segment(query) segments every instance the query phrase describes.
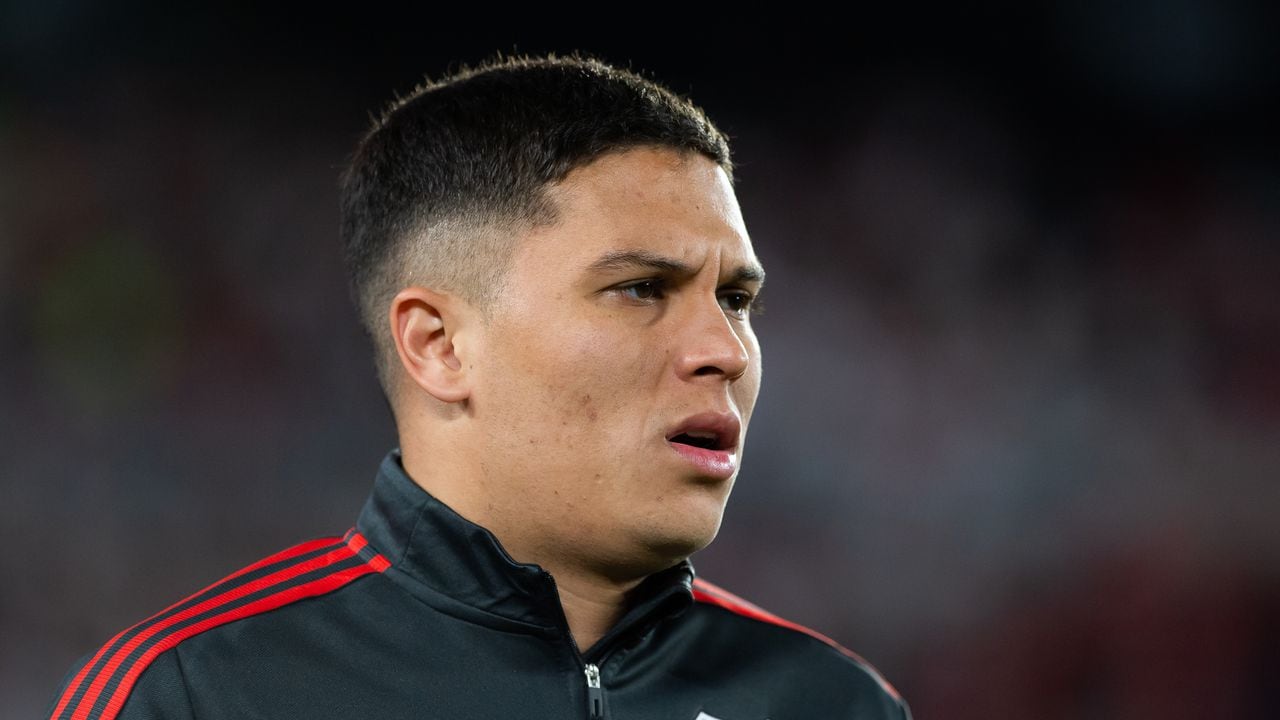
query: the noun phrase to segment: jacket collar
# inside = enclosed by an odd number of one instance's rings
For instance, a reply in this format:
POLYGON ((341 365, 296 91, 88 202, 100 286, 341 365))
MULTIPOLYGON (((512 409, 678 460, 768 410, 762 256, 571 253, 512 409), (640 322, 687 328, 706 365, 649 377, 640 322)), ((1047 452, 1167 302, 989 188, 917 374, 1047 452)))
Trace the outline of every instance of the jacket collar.
MULTIPOLYGON (((404 471, 399 448, 391 450, 382 461, 372 492, 357 521, 356 528, 407 580, 424 586, 433 595, 441 595, 475 610, 518 622, 566 630, 563 613, 553 579, 539 565, 514 562, 490 531, 462 517, 414 482, 404 471)), ((692 604, 693 565, 686 559, 673 567, 650 576, 637 590, 632 607, 593 650, 609 644, 611 640, 638 628, 644 630, 663 619, 684 611, 692 604)))

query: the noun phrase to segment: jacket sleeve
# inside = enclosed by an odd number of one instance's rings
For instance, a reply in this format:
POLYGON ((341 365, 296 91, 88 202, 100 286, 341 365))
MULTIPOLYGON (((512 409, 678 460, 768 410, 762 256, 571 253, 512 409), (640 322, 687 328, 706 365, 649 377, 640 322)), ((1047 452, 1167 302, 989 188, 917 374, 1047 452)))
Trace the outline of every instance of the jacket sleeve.
POLYGON ((845 699, 847 706, 838 716, 850 720, 913 720, 908 704, 898 691, 883 678, 878 671, 860 659, 854 662, 855 671, 852 682, 845 685, 845 699))
MULTIPOLYGON (((176 649, 171 649, 156 657, 138 677, 121 707, 115 712, 98 704, 88 715, 89 720, 195 720, 176 649)), ((86 656, 78 661, 61 683, 59 690, 48 707, 45 716, 51 720, 69 719, 81 704, 83 693, 77 696, 76 689, 71 686, 79 672, 92 656, 86 656), (64 706, 59 714, 53 715, 60 705, 64 706), (67 702, 63 703, 63 697, 67 695, 67 702)))
POLYGON ((861 694, 850 702, 838 715, 846 720, 913 720, 910 710, 905 700, 900 697, 884 693, 871 693, 870 695, 861 694))

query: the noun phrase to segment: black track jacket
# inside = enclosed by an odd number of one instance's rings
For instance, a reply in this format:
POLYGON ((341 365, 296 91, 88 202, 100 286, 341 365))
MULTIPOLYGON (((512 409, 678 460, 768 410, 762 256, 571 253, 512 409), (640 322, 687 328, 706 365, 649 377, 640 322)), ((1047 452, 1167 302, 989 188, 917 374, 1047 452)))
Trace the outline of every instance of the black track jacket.
POLYGON ((647 578, 632 609, 590 651, 581 654, 569 633, 553 578, 537 566, 513 562, 490 532, 460 516, 416 485, 404 472, 397 449, 383 460, 372 494, 353 529, 344 536, 306 542, 258 562, 120 633, 74 667, 49 710, 52 718, 160 718, 212 720, 262 718, 472 719, 755 720, 885 718, 909 720, 909 710, 896 692, 864 661, 819 635, 770 614, 695 577, 688 561, 647 578))

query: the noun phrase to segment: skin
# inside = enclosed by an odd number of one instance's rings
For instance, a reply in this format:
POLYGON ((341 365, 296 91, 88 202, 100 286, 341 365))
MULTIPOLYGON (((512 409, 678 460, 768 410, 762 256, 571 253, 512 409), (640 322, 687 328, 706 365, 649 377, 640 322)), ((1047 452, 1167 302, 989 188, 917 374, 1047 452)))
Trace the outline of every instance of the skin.
POLYGON ((713 541, 734 480, 708 477, 674 451, 665 438, 685 417, 706 411, 735 413, 742 423, 734 465, 740 458, 761 382, 761 350, 750 323, 749 303, 764 281, 729 180, 716 163, 698 154, 649 147, 608 154, 573 171, 549 192, 561 214, 557 223, 525 232, 498 304, 487 318, 456 295, 423 287, 404 288, 393 301, 388 314, 402 367, 396 407, 404 466, 412 479, 466 518, 491 530, 515 561, 539 564, 555 577, 570 629, 580 649, 590 648, 624 612, 628 593, 649 574, 665 569, 713 541), (603 253, 641 249, 688 265, 688 274, 645 267, 587 270, 603 253), (756 268, 760 280, 734 277, 742 268, 756 268))

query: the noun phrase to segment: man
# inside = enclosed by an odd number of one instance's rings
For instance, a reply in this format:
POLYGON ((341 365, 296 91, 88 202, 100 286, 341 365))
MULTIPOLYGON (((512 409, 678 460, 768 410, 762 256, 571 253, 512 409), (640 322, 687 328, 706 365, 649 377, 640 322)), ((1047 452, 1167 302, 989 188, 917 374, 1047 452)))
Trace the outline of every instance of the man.
POLYGON ((374 346, 378 374, 397 424, 400 445, 383 460, 370 500, 346 536, 299 545, 247 568, 115 637, 71 672, 50 712, 54 718, 643 718, 725 720, 804 718, 907 718, 906 705, 870 667, 833 643, 695 578, 688 556, 713 540, 735 477, 761 378, 760 349, 749 318, 764 279, 736 202, 727 140, 695 106, 643 78, 585 58, 505 59, 426 85, 392 106, 360 143, 343 183, 343 231, 356 301, 374 346))

